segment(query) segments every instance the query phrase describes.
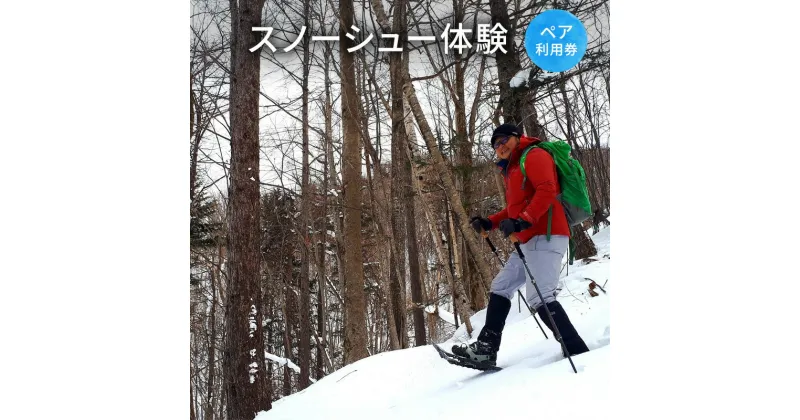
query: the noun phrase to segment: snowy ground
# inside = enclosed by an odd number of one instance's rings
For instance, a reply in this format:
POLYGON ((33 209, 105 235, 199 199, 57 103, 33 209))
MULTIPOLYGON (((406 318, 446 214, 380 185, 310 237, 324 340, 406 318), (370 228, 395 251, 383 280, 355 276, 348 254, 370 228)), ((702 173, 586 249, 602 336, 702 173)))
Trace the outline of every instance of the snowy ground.
MULTIPOLYGON (((322 379, 305 390, 274 402, 272 410, 260 413, 255 420, 298 419, 457 419, 475 418, 490 419, 494 416, 511 416, 522 418, 603 418, 609 412, 610 350, 610 322, 609 297, 614 285, 609 281, 610 253, 610 226, 592 237, 598 248, 597 261, 586 264, 579 261, 562 272, 563 289, 559 295, 559 299, 591 351, 572 358, 579 373, 574 373, 569 363, 561 354, 560 347, 548 329, 547 341, 523 303, 521 311, 515 298, 507 320, 497 364, 505 369, 491 374, 452 365, 440 358, 432 345, 382 353, 346 366, 322 379), (586 278, 594 279, 608 294, 597 289, 599 296, 591 297, 588 291, 589 282, 586 278)), ((455 343, 465 341, 465 331, 462 325, 451 339, 440 345, 447 350, 455 343)), ((485 321, 485 311, 480 311, 471 318, 475 337, 485 321)))

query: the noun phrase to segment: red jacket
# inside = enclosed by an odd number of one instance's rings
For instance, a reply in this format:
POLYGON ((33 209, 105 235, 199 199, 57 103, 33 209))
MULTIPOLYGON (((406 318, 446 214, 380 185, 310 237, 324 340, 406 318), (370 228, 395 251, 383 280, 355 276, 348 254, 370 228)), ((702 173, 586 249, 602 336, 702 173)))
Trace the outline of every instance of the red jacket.
POLYGON ((539 142, 537 138, 529 137, 522 135, 519 144, 508 160, 502 160, 497 163, 504 177, 507 207, 499 212, 487 217, 492 223, 492 229, 498 228, 501 221, 507 218, 520 218, 532 223, 532 227, 515 234, 522 244, 526 242, 532 237, 538 235, 547 235, 548 210, 553 204, 551 227, 551 235, 562 235, 569 236, 570 232, 562 204, 555 198, 560 192, 554 160, 548 152, 539 148, 532 149, 526 156, 525 165, 527 176, 527 182, 523 186, 523 176, 519 164, 520 157, 526 147, 539 142))

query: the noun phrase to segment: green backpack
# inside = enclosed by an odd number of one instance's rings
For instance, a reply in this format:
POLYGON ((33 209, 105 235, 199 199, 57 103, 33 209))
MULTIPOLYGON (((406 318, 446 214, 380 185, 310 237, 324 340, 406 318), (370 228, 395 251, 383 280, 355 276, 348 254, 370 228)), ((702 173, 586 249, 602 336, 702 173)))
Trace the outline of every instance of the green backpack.
MULTIPOLYGON (((527 175, 525 170, 524 163, 527 153, 534 148, 538 147, 547 151, 553 158, 556 166, 561 193, 556 197, 561 203, 564 209, 569 228, 580 224, 591 217, 593 213, 590 202, 586 180, 585 172, 579 161, 571 156, 571 147, 567 142, 560 140, 549 142, 541 142, 526 148, 520 159, 520 168, 523 174, 523 185, 527 180, 527 175)), ((547 239, 550 240, 551 234, 552 210, 552 204, 548 212, 547 239)), ((570 243, 570 253, 571 255, 575 244, 571 238, 570 243)), ((573 261, 570 254, 570 263, 573 261)))

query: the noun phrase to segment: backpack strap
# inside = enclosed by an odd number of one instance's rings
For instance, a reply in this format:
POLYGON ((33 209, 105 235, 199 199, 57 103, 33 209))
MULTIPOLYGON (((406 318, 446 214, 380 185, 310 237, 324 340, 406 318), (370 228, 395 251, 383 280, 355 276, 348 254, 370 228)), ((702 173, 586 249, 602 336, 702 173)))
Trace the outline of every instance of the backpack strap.
POLYGON ((523 189, 527 180, 527 175, 524 164, 525 159, 529 151, 538 146, 535 143, 534 145, 528 146, 523 152, 520 158, 520 162, 519 163, 520 169, 523 175, 523 189))

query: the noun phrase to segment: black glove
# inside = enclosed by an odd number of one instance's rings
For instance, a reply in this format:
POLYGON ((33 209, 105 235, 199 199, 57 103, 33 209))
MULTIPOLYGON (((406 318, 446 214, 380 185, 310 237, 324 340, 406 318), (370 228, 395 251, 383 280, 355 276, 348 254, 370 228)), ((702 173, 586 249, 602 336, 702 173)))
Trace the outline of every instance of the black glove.
POLYGON ((520 232, 531 227, 532 224, 522 219, 506 219, 501 221, 499 225, 500 230, 501 230, 506 238, 510 236, 513 233, 520 232))
POLYGON ((472 227, 476 232, 481 233, 483 229, 488 232, 492 229, 492 223, 489 219, 478 217, 480 216, 474 216, 470 221, 472 227))

